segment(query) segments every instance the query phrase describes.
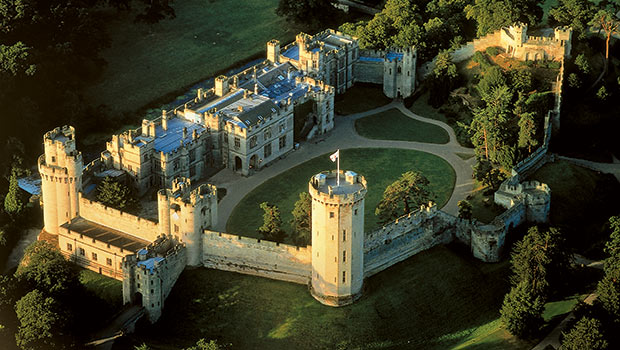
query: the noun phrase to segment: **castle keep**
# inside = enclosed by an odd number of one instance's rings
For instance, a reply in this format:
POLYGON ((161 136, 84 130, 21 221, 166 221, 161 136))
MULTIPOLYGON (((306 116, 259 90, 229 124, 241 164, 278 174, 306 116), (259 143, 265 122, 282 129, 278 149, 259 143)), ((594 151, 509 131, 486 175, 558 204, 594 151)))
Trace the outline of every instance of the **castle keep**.
POLYGON ((220 76, 215 79, 215 87, 206 91, 199 89, 194 99, 152 120, 144 120, 141 127, 112 137, 99 157, 84 166, 81 153, 76 149, 75 130, 68 126, 59 127, 43 135, 44 153, 38 158, 44 216, 44 230, 56 239, 62 254, 83 267, 123 281, 123 302, 142 305, 150 322, 155 322, 161 315, 165 300, 186 265, 200 266, 261 276, 308 285, 313 296, 323 304, 334 306, 350 304, 361 296, 365 279, 419 252, 439 244, 458 241, 468 246, 475 257, 488 262, 499 261, 507 232, 524 221, 545 222, 548 218, 551 194, 548 186, 534 182, 519 183, 519 174, 545 160, 551 126, 546 119, 544 145, 517 167, 516 175, 502 184, 494 200, 508 209, 488 225, 457 218, 440 210, 432 202, 373 232, 364 232, 364 199, 368 189, 365 178, 352 171, 330 171, 317 174, 309 179, 308 189, 312 199, 312 245, 301 247, 211 231, 217 220, 217 188, 209 184, 197 184, 211 168, 226 167, 247 176, 293 150, 295 121, 299 105, 312 104, 311 112, 302 116, 308 139, 334 128, 334 94, 344 92, 356 82, 380 83, 388 97, 408 97, 415 89, 416 52, 414 48, 379 51, 361 51, 355 39, 334 31, 328 30, 313 36, 300 33, 295 42, 281 48, 277 41, 268 42, 266 60, 231 77, 220 76), (108 207, 95 200, 97 184, 107 176, 126 182, 141 195, 156 195, 155 215, 134 215, 108 207))

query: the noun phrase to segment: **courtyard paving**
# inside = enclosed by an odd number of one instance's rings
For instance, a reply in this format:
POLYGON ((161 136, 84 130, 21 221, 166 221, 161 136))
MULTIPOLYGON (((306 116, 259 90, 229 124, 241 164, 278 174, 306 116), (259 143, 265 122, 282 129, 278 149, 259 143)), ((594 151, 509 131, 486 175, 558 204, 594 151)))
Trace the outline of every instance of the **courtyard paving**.
POLYGON ((336 116, 334 129, 327 134, 307 142, 303 142, 298 149, 290 153, 284 158, 266 167, 249 177, 244 177, 235 173, 229 169, 224 169, 208 180, 219 188, 226 188, 227 194, 218 205, 218 222, 213 229, 222 232, 226 231, 226 224, 234 208, 248 193, 267 180, 289 169, 317 156, 340 149, 359 148, 384 148, 407 149, 426 152, 440 157, 447 161, 455 170, 456 177, 454 190, 449 200, 442 209, 447 212, 454 215, 458 213, 457 203, 473 191, 472 166, 475 161, 475 156, 465 161, 456 154, 474 154, 474 149, 463 147, 458 144, 454 130, 443 122, 417 115, 406 108, 401 101, 394 101, 386 105, 360 113, 344 116, 336 116), (356 132, 354 124, 355 120, 395 108, 408 117, 420 121, 439 126, 448 133, 450 140, 447 144, 436 144, 406 141, 375 140, 362 137, 356 132))

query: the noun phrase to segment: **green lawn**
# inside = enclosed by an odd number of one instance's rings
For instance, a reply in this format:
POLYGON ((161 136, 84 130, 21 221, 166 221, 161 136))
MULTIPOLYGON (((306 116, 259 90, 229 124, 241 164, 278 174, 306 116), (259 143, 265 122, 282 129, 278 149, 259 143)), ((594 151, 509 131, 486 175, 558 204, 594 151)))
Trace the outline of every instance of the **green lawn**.
POLYGON ((478 336, 485 345, 475 349, 526 349, 532 344, 514 340, 501 329, 494 329, 488 325, 497 325, 498 309, 508 288, 505 276, 508 272, 508 263, 491 264, 483 263, 471 257, 466 249, 439 246, 421 253, 367 280, 363 297, 353 305, 339 308, 323 306, 311 297, 306 286, 202 268, 185 270, 168 299, 161 320, 150 330, 140 330, 128 340, 117 343, 117 348, 130 348, 131 344, 147 343, 154 349, 175 349, 188 346, 200 338, 216 339, 223 344, 231 344, 233 349, 444 349, 459 348, 474 336, 478 336), (498 337, 489 340, 488 329, 500 333, 498 337))
POLYGON ((79 278, 82 285, 88 290, 103 300, 112 308, 120 308, 122 305, 122 285, 121 281, 108 277, 99 274, 90 270, 84 269, 80 271, 79 278))
POLYGON ((356 120, 355 125, 356 131, 362 136, 373 139, 392 140, 413 141, 429 143, 444 144, 449 142, 449 134, 442 128, 432 124, 419 121, 408 117, 396 109, 391 109, 386 111, 356 120))
POLYGON ((466 147, 471 147, 470 137, 462 127, 458 125, 458 121, 468 126, 471 122, 471 115, 465 110, 468 108, 458 103, 446 102, 441 109, 437 109, 431 106, 428 102, 429 96, 429 92, 425 92, 415 100, 409 108, 414 113, 423 117, 437 120, 448 124, 454 131, 459 144, 466 147))
MULTIPOLYGON (((436 201, 441 208, 449 199, 453 191, 455 180, 455 173, 452 167, 444 160, 428 153, 411 150, 393 149, 375 149, 362 148, 341 150, 341 169, 354 171, 365 176, 369 188, 365 202, 365 231, 369 232, 378 228, 374 211, 386 187, 398 178, 403 173, 410 170, 415 170, 420 172, 428 178, 431 184, 430 188, 436 196, 436 201)), ((258 237, 256 230, 262 223, 262 211, 259 207, 260 203, 265 201, 277 204, 281 211, 285 231, 291 232, 289 222, 292 218, 291 212, 300 192, 308 190, 308 182, 311 176, 321 171, 335 169, 335 164, 330 161, 329 153, 315 158, 288 170, 280 175, 270 179, 245 196, 233 211, 227 223, 227 232, 253 237, 258 237)))
POLYGON ((165 20, 153 26, 134 23, 135 11, 130 13, 111 11, 106 22, 111 38, 111 46, 101 54, 107 62, 107 66, 99 82, 86 91, 92 104, 107 104, 114 112, 132 112, 160 98, 211 76, 218 72, 264 51, 267 41, 276 38, 284 44, 294 40, 295 32, 283 19, 274 13, 279 0, 265 0, 261 1, 245 0, 230 1, 218 0, 185 0, 173 2, 176 18, 172 20, 165 20))
POLYGON ((343 94, 335 97, 335 113, 341 115, 348 115, 362 112, 385 105, 391 102, 391 99, 385 96, 381 85, 357 83, 343 94))

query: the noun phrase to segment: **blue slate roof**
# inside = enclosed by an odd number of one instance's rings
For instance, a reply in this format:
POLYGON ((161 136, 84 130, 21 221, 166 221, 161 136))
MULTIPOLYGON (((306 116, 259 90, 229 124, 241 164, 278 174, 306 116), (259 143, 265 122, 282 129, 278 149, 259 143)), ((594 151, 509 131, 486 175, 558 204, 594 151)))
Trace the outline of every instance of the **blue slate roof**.
POLYGON ((360 61, 373 62, 382 62, 385 60, 382 58, 374 57, 370 57, 360 56, 359 59, 360 61))
POLYGON ((403 58, 403 54, 401 53, 389 52, 386 54, 386 58, 390 61, 395 61, 393 60, 401 61, 403 58))
POLYGON ((290 48, 286 50, 283 54, 286 57, 290 59, 297 60, 299 60, 299 47, 296 45, 295 45, 290 48))
POLYGON ((185 144, 191 142, 193 130, 197 130, 200 135, 205 129, 203 126, 180 118, 172 118, 167 121, 167 130, 164 131, 161 124, 156 127, 156 134, 157 136, 154 141, 154 149, 158 152, 170 153, 176 150, 180 147, 180 142, 182 139, 185 144), (187 134, 185 138, 183 138, 183 128, 187 128, 187 134))
POLYGON ((37 175, 32 175, 28 177, 18 178, 18 187, 27 192, 34 195, 41 195, 41 179, 38 173, 37 175))
POLYGON ((140 266, 144 266, 152 273, 156 263, 160 262, 164 260, 164 258, 160 257, 153 257, 155 258, 150 258, 143 261, 138 262, 137 265, 140 266))

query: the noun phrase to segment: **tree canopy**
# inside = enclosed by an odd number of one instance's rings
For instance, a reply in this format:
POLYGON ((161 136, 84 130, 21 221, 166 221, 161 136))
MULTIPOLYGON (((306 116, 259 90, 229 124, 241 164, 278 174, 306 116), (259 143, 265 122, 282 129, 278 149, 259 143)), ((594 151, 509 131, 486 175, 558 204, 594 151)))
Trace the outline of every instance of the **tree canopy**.
POLYGON ((423 204, 426 204, 434 197, 428 188, 430 183, 428 179, 420 173, 415 171, 408 171, 393 183, 388 186, 384 191, 382 199, 376 207, 375 214, 383 225, 418 208, 423 204))
POLYGON ((600 321, 596 319, 587 317, 583 317, 566 333, 563 332, 563 339, 559 350, 602 350, 607 349, 609 344, 604 338, 602 331, 602 325, 600 321))
POLYGON ((272 205, 266 202, 260 203, 260 208, 264 210, 263 219, 263 225, 258 228, 258 232, 262 235, 264 239, 277 242, 283 242, 287 235, 282 228, 282 221, 280 211, 276 205, 272 205))
POLYGON ((276 12, 278 15, 286 17, 288 20, 299 23, 308 24, 319 21, 320 18, 332 13, 336 10, 333 6, 336 0, 279 0, 276 12))
POLYGON ((134 197, 131 190, 125 185, 107 176, 99 185, 97 188, 98 192, 96 199, 105 205, 121 210, 125 210, 131 209, 137 205, 137 201, 134 197))
POLYGON ((535 0, 474 0, 473 4, 465 6, 466 18, 475 20, 477 24, 477 35, 482 36, 506 26, 510 26, 518 22, 528 23, 531 26, 539 23, 543 13, 542 8, 538 6, 539 1, 535 0))
POLYGON ((510 333, 518 337, 523 338, 530 337, 538 331, 543 322, 542 314, 544 310, 544 301, 542 297, 536 294, 529 283, 524 281, 519 283, 514 287, 510 291, 505 297, 500 312, 500 319, 502 323, 510 333))
POLYGON ((49 349, 61 349, 66 340, 59 339, 66 321, 66 315, 64 315, 58 303, 52 297, 46 297, 39 289, 34 289, 18 300, 15 306, 15 310, 19 321, 19 327, 16 336, 17 345, 22 349, 26 350, 49 349))
POLYGON ((583 38, 586 36, 588 28, 588 24, 591 20, 594 14, 594 6, 591 1, 575 0, 559 0, 557 6, 549 10, 549 15, 557 24, 571 27, 575 36, 579 38, 583 38))
POLYGON ((35 241, 26 248, 22 259, 15 274, 18 277, 27 281, 37 288, 41 290, 56 294, 62 293, 77 284, 77 273, 72 265, 67 261, 56 247, 45 241, 35 241))
POLYGON ((311 240, 312 216, 312 199, 308 192, 301 192, 292 212, 293 218, 291 221, 291 225, 293 228, 293 232, 292 236, 294 243, 300 246, 304 246, 310 244, 311 240))

